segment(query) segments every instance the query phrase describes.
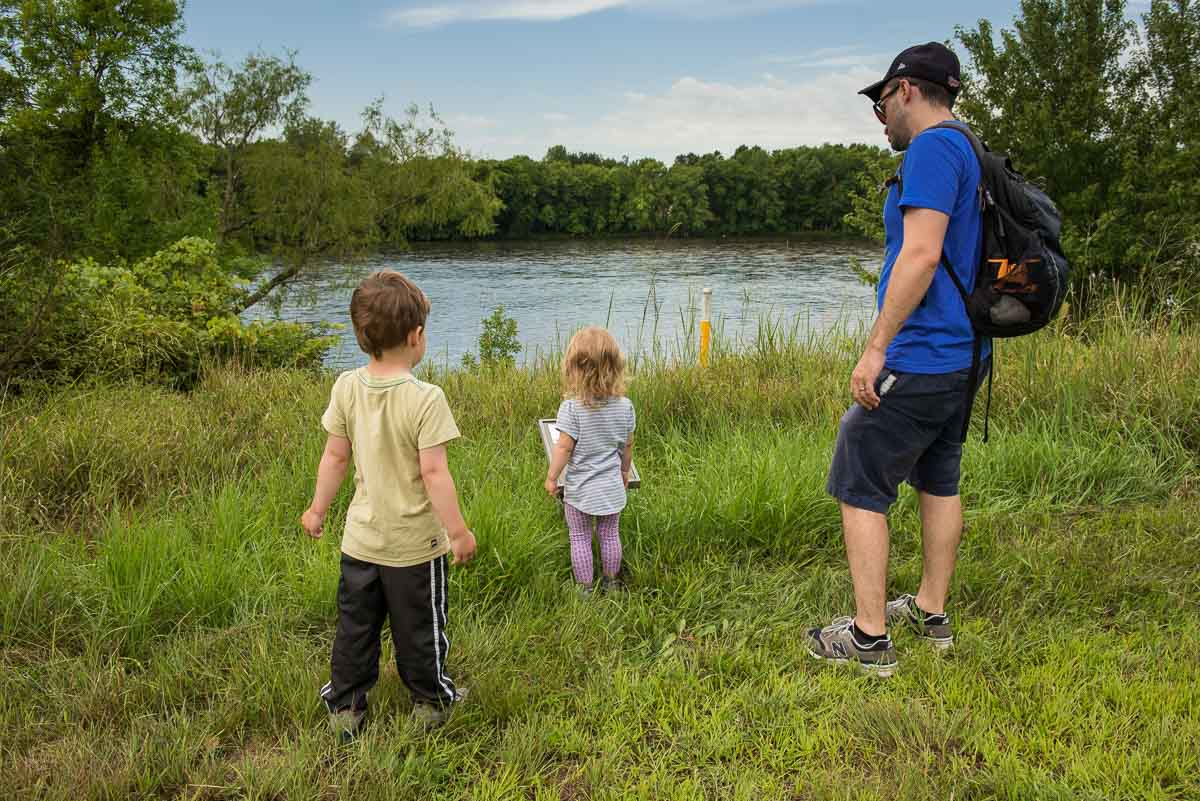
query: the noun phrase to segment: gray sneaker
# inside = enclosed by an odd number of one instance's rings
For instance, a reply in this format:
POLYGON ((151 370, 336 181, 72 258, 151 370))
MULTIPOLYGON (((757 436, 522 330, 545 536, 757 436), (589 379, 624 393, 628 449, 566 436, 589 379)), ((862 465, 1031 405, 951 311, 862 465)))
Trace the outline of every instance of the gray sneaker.
POLYGON ((881 678, 887 678, 893 675, 898 663, 894 646, 889 638, 879 641, 872 646, 864 647, 855 640, 852 631, 853 619, 849 616, 836 618, 829 626, 809 630, 808 650, 814 658, 838 664, 857 664, 863 671, 881 678))
POLYGON ((602 576, 600 580, 600 589, 603 594, 607 596, 612 595, 623 595, 627 593, 627 587, 623 580, 618 576, 610 577, 606 576, 602 576))
POLYGON ((952 647, 954 638, 952 628, 947 615, 927 615, 919 609, 914 596, 910 594, 905 594, 886 604, 886 616, 889 626, 903 625, 908 627, 920 638, 929 642, 938 650, 946 650, 952 647))
POLYGON ((440 706, 425 702, 415 702, 411 714, 414 720, 427 732, 442 726, 449 718, 455 708, 465 700, 468 692, 466 686, 456 689, 456 698, 450 705, 440 706))
POLYGON ((366 716, 366 709, 354 710, 348 708, 329 714, 329 720, 331 728, 339 743, 345 745, 355 741, 365 722, 366 716))

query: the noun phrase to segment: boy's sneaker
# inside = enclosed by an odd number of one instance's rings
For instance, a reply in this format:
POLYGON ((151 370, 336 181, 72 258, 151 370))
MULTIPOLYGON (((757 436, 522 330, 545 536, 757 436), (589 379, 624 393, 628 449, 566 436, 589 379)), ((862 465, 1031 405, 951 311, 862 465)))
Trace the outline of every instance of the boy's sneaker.
POLYGON ((809 630, 808 646, 810 654, 815 658, 838 664, 856 663, 865 672, 881 678, 887 678, 893 675, 898 662, 895 649, 889 637, 885 636, 870 644, 863 644, 856 640, 853 631, 853 617, 838 617, 828 626, 809 630))
POLYGON ((426 732, 439 727, 445 723, 450 713, 450 708, 437 706, 429 703, 419 702, 414 704, 412 711, 412 716, 426 732))
POLYGON ((412 716, 427 733, 441 726, 448 720, 454 708, 458 706, 466 697, 468 691, 466 687, 456 689, 456 697, 454 703, 444 706, 439 706, 425 702, 415 702, 412 711, 412 716))
POLYGON ((579 597, 586 600, 592 597, 596 590, 596 584, 587 584, 575 582, 575 590, 579 597))
POLYGON ((605 595, 622 595, 627 593, 627 586, 619 576, 610 577, 606 576, 602 576, 600 582, 600 590, 605 595))
POLYGON ((914 595, 905 594, 886 604, 886 618, 889 625, 905 625, 914 631, 918 637, 929 642, 938 650, 948 650, 953 644, 953 632, 947 614, 928 614, 919 609, 914 595))
POLYGON ((355 740, 363 727, 366 717, 366 709, 354 710, 347 708, 330 714, 329 718, 331 729, 341 745, 349 744, 355 740))

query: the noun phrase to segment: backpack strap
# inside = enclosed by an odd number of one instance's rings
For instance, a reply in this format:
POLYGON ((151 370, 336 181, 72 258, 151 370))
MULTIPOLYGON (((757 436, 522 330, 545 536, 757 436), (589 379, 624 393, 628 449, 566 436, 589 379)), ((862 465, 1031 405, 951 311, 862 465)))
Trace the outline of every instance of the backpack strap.
MULTIPOLYGON (((981 172, 977 191, 979 196, 981 214, 985 207, 984 200, 988 196, 983 174, 987 148, 969 127, 961 121, 955 119, 941 122, 932 127, 958 131, 967 139, 978 161, 981 172)), ((983 338, 979 331, 975 331, 965 402, 966 410, 961 437, 962 442, 967 441, 976 388, 980 377, 983 338)), ((969 293, 943 252, 940 263, 950 276, 963 301, 965 310, 969 309, 969 293)), ((985 410, 983 442, 987 442, 989 438, 989 425, 992 385, 995 363, 995 352, 993 343, 992 365, 988 375, 988 395, 985 410)), ((968 320, 970 323, 970 315, 968 310, 968 320)))
MULTIPOLYGON (((972 414, 976 387, 980 375, 983 337, 976 331, 972 349, 972 359, 968 377, 965 401, 966 410, 961 437, 961 441, 966 442, 969 430, 970 419, 972 414)), ((940 264, 950 276, 964 303, 964 310, 967 306, 969 295, 964 285, 943 252, 940 264)), ((988 417, 990 413, 991 389, 991 374, 989 370, 989 380, 987 408, 985 412, 984 433, 983 441, 988 442, 988 417)))
POLYGON ((990 151, 986 147, 969 126, 957 119, 940 122, 931 128, 941 128, 959 131, 966 137, 982 167, 985 160, 984 154, 990 151))

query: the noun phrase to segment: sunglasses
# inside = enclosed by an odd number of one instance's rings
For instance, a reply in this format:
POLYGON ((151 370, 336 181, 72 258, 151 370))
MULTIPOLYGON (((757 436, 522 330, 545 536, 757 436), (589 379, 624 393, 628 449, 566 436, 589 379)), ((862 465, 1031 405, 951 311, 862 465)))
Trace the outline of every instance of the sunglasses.
POLYGON ((899 90, 904 83, 899 81, 891 90, 884 94, 874 103, 872 107, 875 114, 880 123, 886 125, 887 121, 887 116, 884 107, 884 102, 899 90))

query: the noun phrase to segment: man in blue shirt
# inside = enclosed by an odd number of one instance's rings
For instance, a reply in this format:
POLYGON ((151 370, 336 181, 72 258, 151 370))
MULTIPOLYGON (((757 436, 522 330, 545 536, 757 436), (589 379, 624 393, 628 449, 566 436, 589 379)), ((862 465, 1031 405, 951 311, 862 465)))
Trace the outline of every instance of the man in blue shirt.
POLYGON ((878 287, 878 314, 865 350, 851 377, 850 388, 854 403, 842 419, 826 489, 840 502, 845 545, 855 591, 856 614, 808 632, 811 655, 834 662, 851 662, 879 676, 890 676, 898 663, 887 625, 906 625, 939 648, 949 648, 954 637, 944 608, 963 527, 959 487, 963 427, 975 336, 962 299, 946 269, 954 269, 964 286, 973 286, 981 251, 980 168, 968 139, 957 131, 932 127, 954 118, 951 109, 961 83, 958 58, 942 44, 931 43, 907 48, 892 63, 884 79, 860 91, 869 98, 892 148, 905 154, 896 179, 890 183, 885 209, 886 253, 878 287), (918 593, 886 601, 889 536, 886 515, 903 480, 918 490, 925 565, 918 593))

